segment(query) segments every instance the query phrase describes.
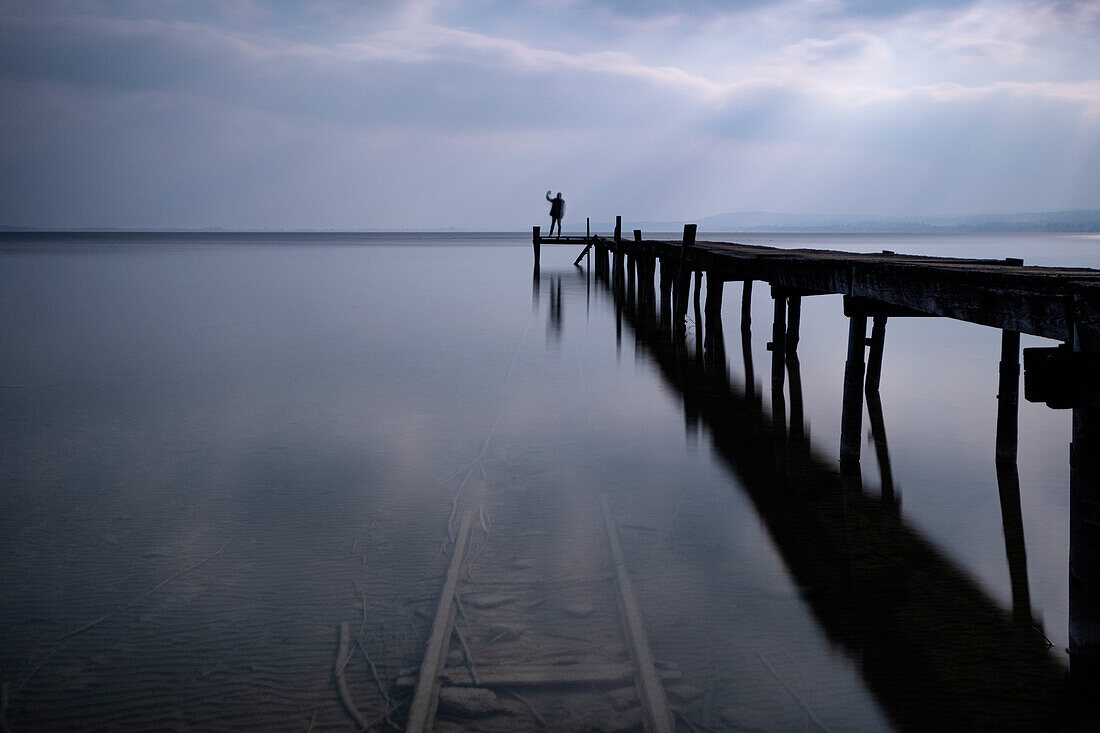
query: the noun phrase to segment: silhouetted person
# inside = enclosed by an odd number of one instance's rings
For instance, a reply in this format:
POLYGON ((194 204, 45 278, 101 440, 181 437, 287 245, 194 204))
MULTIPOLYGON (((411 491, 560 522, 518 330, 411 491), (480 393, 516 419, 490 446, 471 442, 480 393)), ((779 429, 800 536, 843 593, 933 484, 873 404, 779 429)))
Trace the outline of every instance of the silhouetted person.
POLYGON ((559 191, 554 199, 550 197, 551 190, 546 192, 546 200, 551 203, 550 213, 551 223, 549 235, 553 236, 555 223, 557 226, 558 236, 561 237, 561 219, 564 217, 565 203, 561 193, 559 191))

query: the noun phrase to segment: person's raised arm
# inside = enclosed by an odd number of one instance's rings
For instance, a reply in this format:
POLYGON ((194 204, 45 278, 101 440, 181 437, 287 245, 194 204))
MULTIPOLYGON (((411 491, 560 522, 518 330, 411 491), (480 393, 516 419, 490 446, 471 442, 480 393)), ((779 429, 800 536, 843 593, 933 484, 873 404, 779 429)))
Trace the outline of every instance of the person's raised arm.
POLYGON ((546 200, 549 201, 554 201, 551 197, 551 190, 546 191, 546 200))

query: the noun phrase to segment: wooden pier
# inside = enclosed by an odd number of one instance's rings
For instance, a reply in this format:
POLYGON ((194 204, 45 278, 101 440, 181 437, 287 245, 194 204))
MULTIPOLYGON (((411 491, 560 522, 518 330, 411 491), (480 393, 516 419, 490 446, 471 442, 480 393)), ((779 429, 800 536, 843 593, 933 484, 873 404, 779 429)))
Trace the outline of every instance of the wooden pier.
MULTIPOLYGON (((839 466, 842 474, 858 476, 865 394, 874 432, 876 415, 881 423, 878 391, 888 318, 898 317, 945 317, 1001 329, 996 456, 999 476, 1015 476, 1020 364, 1019 335, 1025 333, 1061 342, 1057 347, 1024 350, 1025 398, 1058 409, 1072 409, 1073 431, 1070 472, 1069 647, 1074 682, 1087 696, 1100 682, 1100 270, 1027 266, 1019 259, 990 260, 917 256, 892 252, 858 253, 811 249, 788 249, 696 240, 696 225, 686 225, 681 241, 645 239, 637 229, 630 240, 622 237, 621 216, 612 235, 542 239, 539 227, 532 228, 536 278, 543 244, 581 245, 594 260, 595 276, 624 294, 623 307, 653 312, 655 326, 683 336, 689 301, 693 300, 699 322, 702 275, 706 274, 706 314, 720 314, 725 282, 742 281, 742 349, 748 349, 749 308, 753 281, 768 282, 774 303, 772 330, 772 423, 786 425, 787 411, 783 394, 784 364, 796 363, 801 298, 817 295, 843 295, 843 316, 849 319, 848 353, 844 373, 839 466), (659 291, 660 315, 652 311, 659 291)), ((708 394, 699 395, 691 413, 712 412, 708 394)), ((792 431, 802 404, 792 395, 792 431)))

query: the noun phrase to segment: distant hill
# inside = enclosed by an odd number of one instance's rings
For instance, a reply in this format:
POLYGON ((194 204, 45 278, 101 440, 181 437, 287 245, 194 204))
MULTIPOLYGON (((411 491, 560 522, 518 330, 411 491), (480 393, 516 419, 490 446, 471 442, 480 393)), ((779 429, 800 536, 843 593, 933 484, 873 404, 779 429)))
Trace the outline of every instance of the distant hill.
MULTIPOLYGON (((701 231, 713 232, 880 233, 908 233, 1028 232, 1100 232, 1100 209, 1087 210, 933 217, 908 217, 857 215, 804 214, 769 212, 731 212, 695 219, 701 231)), ((679 231, 685 222, 651 221, 629 223, 630 228, 640 228, 644 231, 679 231)), ((608 231, 614 224, 601 223, 592 226, 595 231, 608 231)))

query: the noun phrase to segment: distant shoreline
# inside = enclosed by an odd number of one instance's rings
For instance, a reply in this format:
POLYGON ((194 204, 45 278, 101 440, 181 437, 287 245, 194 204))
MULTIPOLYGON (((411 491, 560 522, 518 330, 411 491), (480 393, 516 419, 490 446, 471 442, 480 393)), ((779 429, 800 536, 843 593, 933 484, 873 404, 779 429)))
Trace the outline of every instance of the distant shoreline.
MULTIPOLYGON (((427 235, 481 235, 530 237, 530 230, 432 229, 286 230, 221 229, 217 230, 191 229, 44 229, 7 227, 0 229, 0 238, 27 236, 55 237, 59 236, 178 235, 201 236, 243 236, 290 235, 309 236, 404 235, 408 236, 427 235)), ((904 229, 873 229, 810 227, 768 227, 725 229, 710 228, 699 225, 699 234, 751 234, 890 235, 1015 234, 1100 234, 1100 225, 1090 228, 1005 228, 1001 229, 957 227, 935 227, 904 229)), ((683 225, 658 227, 637 227, 646 234, 678 235, 683 225)), ((612 225, 592 225, 592 233, 607 237, 613 229, 612 225)), ((573 235, 584 234, 584 230, 573 230, 566 228, 563 233, 573 235)))

